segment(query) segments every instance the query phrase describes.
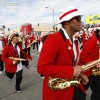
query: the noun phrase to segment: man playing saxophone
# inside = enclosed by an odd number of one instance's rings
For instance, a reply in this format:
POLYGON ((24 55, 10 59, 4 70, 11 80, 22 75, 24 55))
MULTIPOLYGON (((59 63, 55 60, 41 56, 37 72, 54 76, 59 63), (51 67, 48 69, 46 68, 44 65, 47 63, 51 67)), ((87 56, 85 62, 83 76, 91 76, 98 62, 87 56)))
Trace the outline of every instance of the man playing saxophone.
MULTIPOLYGON (((85 64, 89 62, 91 62, 95 60, 100 58, 100 27, 96 27, 96 30, 94 34, 93 34, 91 38, 89 38, 89 40, 84 43, 83 48, 80 55, 80 62, 81 64, 85 64)), ((100 64, 96 65, 98 66, 94 66, 94 68, 90 68, 92 69, 86 71, 85 73, 89 78, 89 82, 88 84, 84 86, 86 90, 90 87, 91 91, 92 91, 91 100, 100 100, 100 64)))
POLYGON ((44 75, 43 86, 43 92, 42 96, 43 100, 86 100, 86 94, 84 89, 82 83, 79 84, 79 86, 71 86, 68 88, 55 91, 50 89, 48 86, 49 77, 52 77, 66 79, 72 80, 74 76, 75 77, 80 77, 82 80, 83 84, 87 84, 88 80, 88 78, 83 74, 82 73, 83 70, 82 69, 80 66, 77 66, 77 62, 76 64, 79 54, 78 46, 77 44, 73 37, 73 34, 76 32, 80 31, 81 27, 81 15, 75 7, 68 7, 64 9, 63 8, 62 13, 59 19, 62 26, 62 28, 57 32, 53 34, 50 34, 45 41, 40 54, 37 66, 38 66, 37 69, 38 73, 44 75))

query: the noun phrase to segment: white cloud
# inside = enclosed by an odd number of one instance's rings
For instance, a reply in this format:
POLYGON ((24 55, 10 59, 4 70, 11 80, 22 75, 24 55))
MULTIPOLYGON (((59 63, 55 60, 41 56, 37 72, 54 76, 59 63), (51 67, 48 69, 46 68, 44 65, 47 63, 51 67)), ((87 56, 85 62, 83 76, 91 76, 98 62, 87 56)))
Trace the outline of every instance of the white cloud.
MULTIPOLYGON (((19 6, 12 6, 0 7, 0 25, 6 25, 6 27, 11 27, 12 29, 12 25, 10 24, 17 24, 15 25, 19 26, 25 23, 32 23, 33 25, 33 26, 38 24, 38 23, 42 24, 44 23, 53 24, 53 12, 52 10, 48 8, 49 9, 45 9, 46 6, 54 9, 55 15, 55 22, 57 23, 58 21, 59 13, 62 8, 72 5, 72 6, 76 6, 82 14, 86 16, 92 14, 92 15, 99 14, 100 10, 99 12, 100 6, 99 8, 100 2, 99 0, 94 1, 96 0, 52 0, 54 1, 48 0, 31 0, 27 1, 23 0, 20 1, 18 0, 19 6)), ((8 2, 6 0, 4 1, 8 2)), ((2 2, 4 2, 3 0, 2 2)), ((13 27, 15 27, 14 25, 13 27)))

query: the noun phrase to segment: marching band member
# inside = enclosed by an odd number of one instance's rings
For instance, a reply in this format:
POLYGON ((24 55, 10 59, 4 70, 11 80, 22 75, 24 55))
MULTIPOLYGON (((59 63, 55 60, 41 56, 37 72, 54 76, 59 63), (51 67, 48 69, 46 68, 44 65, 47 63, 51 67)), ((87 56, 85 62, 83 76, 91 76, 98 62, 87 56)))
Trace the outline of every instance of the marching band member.
POLYGON ((34 41, 34 36, 31 32, 30 39, 30 43, 33 43, 34 41))
POLYGON ((88 39, 93 35, 92 31, 93 33, 93 29, 91 28, 88 29, 88 34, 87 35, 88 39))
POLYGON ((1 59, 3 48, 4 50, 4 40, 3 42, 4 38, 4 34, 0 33, 0 74, 2 74, 4 69, 4 65, 2 59, 1 59))
POLYGON ((39 38, 36 32, 34 35, 34 40, 37 41, 33 43, 33 52, 35 49, 35 45, 36 47, 38 52, 38 42, 39 38))
MULTIPOLYGON (((37 51, 41 52, 42 48, 43 45, 49 34, 46 34, 42 36, 41 39, 39 47, 39 50, 37 51)), ((44 79, 44 75, 40 74, 41 78, 44 79)))
MULTIPOLYGON (((26 38, 24 34, 22 33, 19 34, 20 38, 20 42, 22 46, 22 48, 27 54, 28 52, 27 47, 26 38)), ((22 64, 25 65, 25 68, 29 69, 29 65, 27 65, 27 61, 22 61, 22 64)))
POLYGON ((83 44, 88 40, 87 36, 88 32, 87 34, 87 29, 84 29, 84 32, 82 34, 82 44, 83 44))
POLYGON ((30 54, 31 44, 30 46, 31 43, 29 35, 26 35, 26 45, 28 54, 30 55, 30 54))
POLYGON ((5 46, 2 54, 2 59, 5 64, 5 68, 7 77, 11 79, 15 76, 13 75, 16 74, 16 85, 15 86, 16 92, 20 93, 21 91, 20 85, 22 81, 22 77, 23 69, 22 62, 18 60, 23 57, 25 59, 27 59, 28 55, 22 50, 22 45, 21 45, 17 42, 19 42, 19 35, 15 33, 11 34, 9 36, 9 45, 5 46), (13 58, 13 59, 10 59, 12 56, 13 58), (15 58, 16 58, 18 59, 14 59, 15 58))
MULTIPOLYGON (((81 64, 85 64, 89 62, 91 62, 100 58, 100 28, 96 30, 95 34, 92 35, 91 38, 87 39, 89 40, 85 42, 83 46, 83 48, 80 55, 80 60, 81 64)), ((100 100, 100 64, 98 64, 98 65, 91 69, 86 71, 85 73, 89 78, 89 82, 88 84, 84 86, 86 90, 88 90, 89 86, 92 92, 91 96, 91 100, 100 100)))
POLYGON ((86 100, 86 94, 84 89, 82 83, 79 84, 79 86, 71 86, 68 88, 54 91, 48 87, 49 76, 57 78, 67 79, 72 80, 74 76, 75 77, 80 77, 82 80, 83 84, 85 84, 88 82, 88 78, 83 74, 81 74, 82 72, 82 68, 76 64, 78 56, 79 50, 78 51, 78 46, 76 42, 75 40, 74 42, 73 34, 76 32, 80 31, 81 25, 81 14, 79 14, 78 10, 74 7, 68 7, 64 9, 62 14, 59 19, 60 19, 60 24, 61 22, 62 27, 59 32, 53 33, 55 34, 50 34, 47 39, 46 39, 44 43, 41 51, 40 54, 37 66, 37 70, 39 74, 41 74, 45 76, 43 82, 43 92, 42 96, 43 100, 86 100))

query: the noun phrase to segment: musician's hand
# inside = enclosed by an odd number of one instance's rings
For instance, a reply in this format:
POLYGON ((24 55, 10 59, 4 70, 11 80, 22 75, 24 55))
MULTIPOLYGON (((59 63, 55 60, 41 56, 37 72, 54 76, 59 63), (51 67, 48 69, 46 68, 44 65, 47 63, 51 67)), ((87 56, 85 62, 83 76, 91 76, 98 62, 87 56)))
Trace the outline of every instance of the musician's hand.
POLYGON ((14 66, 17 62, 15 59, 13 62, 13 64, 14 66))
POLYGON ((87 76, 83 74, 81 74, 80 77, 82 80, 82 84, 85 85, 89 82, 89 80, 87 76))
POLYGON ((82 68, 79 66, 74 66, 74 70, 73 77, 79 77, 82 72, 82 68))

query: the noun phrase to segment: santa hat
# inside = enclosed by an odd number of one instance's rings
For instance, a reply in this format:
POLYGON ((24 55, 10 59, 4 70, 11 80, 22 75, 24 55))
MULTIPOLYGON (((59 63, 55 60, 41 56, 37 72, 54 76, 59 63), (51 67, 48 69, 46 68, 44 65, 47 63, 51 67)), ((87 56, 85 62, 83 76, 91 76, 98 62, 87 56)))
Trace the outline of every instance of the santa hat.
POLYGON ((0 33, 0 36, 3 37, 4 37, 4 34, 0 33))
POLYGON ((78 9, 72 6, 64 8, 61 12, 61 14, 59 18, 60 23, 65 22, 63 21, 67 21, 73 18, 74 17, 79 16, 83 16, 83 15, 79 13, 78 9))
POLYGON ((8 40, 11 40, 15 35, 19 36, 19 35, 15 33, 11 33, 8 38, 8 40))
POLYGON ((29 35, 24 36, 27 38, 29 38, 29 35))

